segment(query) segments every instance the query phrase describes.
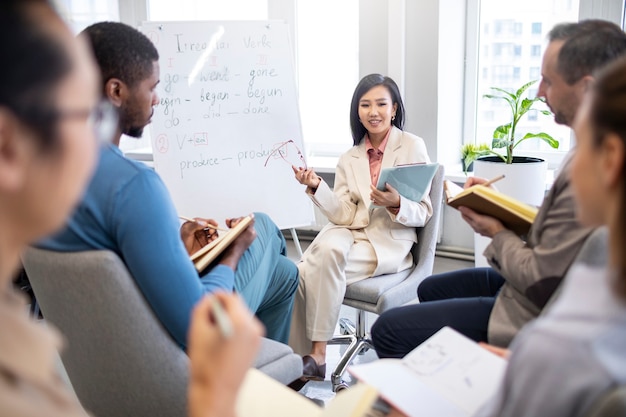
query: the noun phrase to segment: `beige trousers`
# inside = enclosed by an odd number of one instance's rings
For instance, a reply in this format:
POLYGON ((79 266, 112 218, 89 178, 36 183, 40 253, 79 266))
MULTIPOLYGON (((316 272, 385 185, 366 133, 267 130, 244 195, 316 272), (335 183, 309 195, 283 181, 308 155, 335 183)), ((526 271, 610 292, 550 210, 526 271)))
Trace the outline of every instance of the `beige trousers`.
POLYGON ((362 230, 352 230, 345 228, 329 228, 316 237, 304 254, 298 266, 300 274, 299 286, 296 293, 292 318, 289 345, 300 355, 310 354, 312 341, 329 341, 333 336, 347 285, 357 281, 371 277, 377 266, 377 258, 373 247, 362 230))

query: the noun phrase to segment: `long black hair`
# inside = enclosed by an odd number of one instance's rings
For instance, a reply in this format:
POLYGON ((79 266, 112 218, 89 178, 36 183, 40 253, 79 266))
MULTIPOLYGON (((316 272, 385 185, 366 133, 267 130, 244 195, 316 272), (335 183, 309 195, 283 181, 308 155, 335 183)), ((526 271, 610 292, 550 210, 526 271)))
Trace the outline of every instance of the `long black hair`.
POLYGON ((392 98, 392 102, 397 105, 395 118, 392 122, 393 125, 402 130, 404 127, 404 107, 398 86, 392 78, 378 74, 371 74, 362 78, 356 87, 351 101, 350 114, 350 124, 353 141, 354 146, 359 144, 365 135, 367 131, 359 119, 358 111, 359 107, 359 102, 363 95, 375 87, 381 85, 387 88, 392 98))

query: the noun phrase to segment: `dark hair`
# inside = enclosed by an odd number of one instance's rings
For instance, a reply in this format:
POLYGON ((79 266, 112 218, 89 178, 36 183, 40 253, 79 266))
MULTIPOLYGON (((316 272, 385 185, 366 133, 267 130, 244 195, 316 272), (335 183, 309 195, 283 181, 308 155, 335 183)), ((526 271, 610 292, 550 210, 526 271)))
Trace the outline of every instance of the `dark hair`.
POLYGON ((100 70, 103 88, 111 78, 118 78, 131 88, 151 74, 153 69, 153 62, 159 59, 158 53, 152 42, 143 34, 137 30, 125 24, 117 22, 99 22, 88 27, 81 33, 86 36, 92 47, 97 62, 100 70))
POLYGON ((565 41, 559 53, 557 68, 559 73, 568 84, 572 85, 583 77, 592 74, 626 52, 626 34, 614 23, 602 20, 584 20, 577 23, 568 23, 557 25, 550 31, 548 38, 550 42, 557 40, 565 41))
POLYGON ((52 147, 56 142, 56 125, 55 92, 58 84, 72 69, 71 59, 65 47, 33 16, 32 7, 36 5, 47 7, 52 11, 52 7, 47 0, 1 0, 0 6, 0 54, 5 64, 0 65, 0 106, 8 109, 23 123, 31 129, 44 149, 52 147))
MULTIPOLYGON (((616 134, 622 141, 626 147, 626 100, 626 56, 612 63, 599 73, 594 84, 589 119, 594 131, 593 140, 596 147, 600 146, 608 133, 616 134)), ((615 240, 621 247, 618 253, 626 253, 626 162, 622 164, 622 198, 620 210, 621 216, 615 240)), ((615 261, 620 262, 618 280, 615 284, 619 294, 626 299, 626 259, 622 257, 615 261)))
POLYGON ((386 87, 390 93, 393 104, 397 104, 397 108, 395 118, 392 122, 392 124, 402 130, 404 127, 404 107, 398 86, 391 78, 378 74, 371 74, 362 78, 356 87, 352 98, 350 110, 350 125, 354 146, 358 145, 366 134, 367 130, 360 121, 358 113, 360 98, 374 87, 381 85, 386 87))

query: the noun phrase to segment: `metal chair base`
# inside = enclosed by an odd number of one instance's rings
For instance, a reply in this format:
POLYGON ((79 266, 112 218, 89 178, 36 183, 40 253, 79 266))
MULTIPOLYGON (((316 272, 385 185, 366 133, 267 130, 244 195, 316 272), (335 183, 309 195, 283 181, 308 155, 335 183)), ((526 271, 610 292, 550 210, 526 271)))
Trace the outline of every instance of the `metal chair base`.
POLYGON ((348 347, 341 358, 331 375, 331 381, 333 392, 337 392, 348 387, 342 378, 347 368, 352 362, 357 354, 361 354, 374 347, 372 342, 366 332, 366 316, 364 310, 358 310, 356 324, 355 326, 347 320, 343 319, 340 320, 340 327, 342 335, 335 336, 327 343, 333 345, 339 344, 342 345, 346 344, 348 347))

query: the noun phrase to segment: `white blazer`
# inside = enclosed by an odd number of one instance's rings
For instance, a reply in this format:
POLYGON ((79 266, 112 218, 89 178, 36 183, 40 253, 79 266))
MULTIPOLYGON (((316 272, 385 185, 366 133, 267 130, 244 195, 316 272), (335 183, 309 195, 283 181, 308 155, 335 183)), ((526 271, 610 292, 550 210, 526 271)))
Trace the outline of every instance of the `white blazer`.
MULTIPOLYGON (((371 180, 368 155, 365 146, 365 139, 360 144, 353 147, 341 156, 336 169, 334 191, 322 180, 314 194, 308 193, 313 202, 331 222, 320 231, 317 238, 322 238, 325 231, 332 228, 343 227, 350 229, 363 229, 375 250, 377 257, 377 267, 373 275, 397 272, 412 266, 411 246, 417 241, 416 227, 422 227, 432 215, 432 206, 428 192, 420 202, 415 202, 400 196, 401 200, 400 210, 396 216, 384 208, 370 209, 370 188, 371 180)), ((380 169, 399 165, 430 161, 424 141, 419 137, 392 127, 384 153, 380 169)))

